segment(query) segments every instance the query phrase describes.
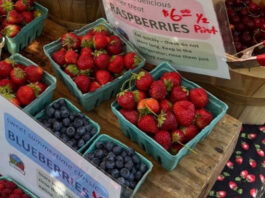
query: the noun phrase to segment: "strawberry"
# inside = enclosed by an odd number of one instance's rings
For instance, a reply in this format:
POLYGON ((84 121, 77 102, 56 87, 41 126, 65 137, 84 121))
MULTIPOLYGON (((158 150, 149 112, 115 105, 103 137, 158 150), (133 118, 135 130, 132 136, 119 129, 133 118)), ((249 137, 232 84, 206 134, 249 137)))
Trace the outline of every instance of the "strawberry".
MULTIPOLYGON (((21 105, 19 101, 16 97, 15 95, 6 93, 7 94, 0 94, 2 96, 8 100, 10 102, 18 107, 22 106, 21 105)), ((1 91, 1 87, 0 89, 1 91)))
POLYGON ((178 101, 184 100, 188 100, 188 98, 189 92, 187 88, 182 86, 177 86, 173 87, 173 88, 170 95, 170 100, 173 104, 174 103, 178 101))
POLYGON ((25 83, 27 79, 26 74, 26 72, 20 68, 17 67, 13 69, 10 73, 10 77, 12 81, 13 82, 18 85, 21 85, 25 83))
POLYGON ((179 101, 175 103, 173 107, 173 110, 180 125, 187 126, 191 125, 195 117, 195 108, 194 104, 188 101, 179 101))
POLYGON ((140 91, 145 91, 149 90, 150 87, 153 81, 153 78, 151 74, 147 72, 143 71, 141 72, 134 77, 137 80, 135 81, 137 89, 142 90, 140 91))
POLYGON ((185 136, 183 132, 184 131, 182 131, 178 129, 173 131, 172 132, 171 134, 172 138, 172 142, 175 143, 180 143, 178 142, 184 143, 185 141, 185 136))
POLYGON ((92 57, 92 52, 93 52, 91 48, 85 47, 83 47, 80 52, 80 55, 87 55, 92 57))
POLYGON ((155 141, 159 143, 164 149, 169 150, 171 146, 171 136, 169 132, 167 131, 158 131, 160 132, 156 133, 154 137, 155 141))
POLYGON ((65 58, 66 50, 63 48, 62 48, 58 51, 53 53, 52 57, 55 62, 61 66, 64 66, 62 65, 66 64, 65 58))
POLYGON ((135 102, 137 103, 142 100, 146 98, 146 96, 145 92, 138 90, 134 90, 133 93, 135 102))
POLYGON ((137 125, 137 124, 139 117, 139 113, 137 111, 133 110, 131 110, 121 109, 120 112, 126 119, 132 123, 132 124, 137 125))
POLYGON ((13 10, 13 8, 14 4, 13 4, 12 0, 0 0, 0 15, 6 15, 7 13, 8 12, 12 10, 13 10))
POLYGON ((171 145, 170 152, 172 155, 175 155, 181 150, 183 146, 177 143, 174 143, 171 145))
POLYGON ((198 134, 199 130, 195 125, 190 125, 187 127, 185 127, 181 129, 183 132, 185 136, 185 142, 187 142, 194 138, 197 134, 198 134))
POLYGON ((108 45, 109 41, 108 37, 102 34, 97 34, 93 36, 93 45, 96 50, 100 50, 103 49, 108 45))
POLYGON ((21 64, 16 63, 15 66, 15 67, 20 68, 20 69, 25 70, 26 66, 21 64))
POLYGON ((117 101, 120 106, 124 109, 129 110, 133 110, 135 108, 136 104, 136 102, 135 102, 133 93, 130 91, 122 91, 124 92, 120 92, 117 96, 117 101))
POLYGON ((94 58, 96 66, 100 69, 106 69, 108 66, 110 62, 110 57, 105 50, 97 51, 97 49, 94 53, 94 58))
POLYGON ((166 99, 165 99, 161 101, 160 100, 160 105, 161 111, 168 112, 172 110, 172 106, 173 106, 171 102, 166 99))
POLYGON ((194 104, 197 109, 203 108, 208 104, 208 100, 209 101, 207 92, 202 88, 196 88, 191 90, 190 89, 190 93, 189 95, 190 101, 194 104))
POLYGON ((38 9, 37 9, 33 11, 34 18, 36 18, 42 16, 42 12, 38 9))
POLYGON ((78 68, 81 70, 86 70, 91 69, 95 66, 94 61, 92 57, 86 54, 83 54, 79 56, 77 63, 78 68))
POLYGON ((116 56, 112 56, 110 60, 110 62, 108 66, 108 70, 113 73, 115 74, 119 74, 123 71, 124 67, 124 64, 123 57, 119 55, 114 55, 116 56))
POLYGON ((165 84, 167 88, 167 91, 171 92, 169 91, 171 91, 173 87, 178 86, 180 86, 181 82, 181 78, 179 74, 176 72, 168 72, 164 73, 160 79, 163 80, 163 81, 165 84))
POLYGON ((8 25, 9 25, 7 22, 6 18, 3 18, 1 23, 3 28, 4 28, 8 25))
POLYGON ((16 36, 19 32, 21 28, 20 26, 13 24, 9 24, 5 26, 4 30, 4 34, 8 37, 12 38, 16 36))
POLYGON ((21 12, 26 11, 28 6, 26 2, 27 1, 22 0, 18 0, 15 4, 14 6, 17 11, 21 12))
POLYGON ((8 90, 10 91, 8 92, 14 92, 18 89, 17 88, 16 84, 9 79, 5 78, 7 79, 1 79, 0 82, 0 89, 4 87, 8 90))
POLYGON ((72 78, 78 75, 79 75, 80 71, 76 65, 72 64, 71 64, 67 66, 66 67, 64 70, 66 74, 67 74, 72 78))
POLYGON ((166 87, 162 80, 157 80, 159 81, 153 81, 149 90, 149 94, 151 97, 156 99, 160 101, 166 98, 167 92, 166 87))
POLYGON ((104 70, 99 70, 97 71, 95 77, 96 75, 96 81, 100 83, 102 85, 104 85, 111 81, 111 75, 108 71, 104 70))
POLYGON ((138 123, 138 125, 139 129, 140 129, 145 132, 148 133, 154 134, 158 132, 157 122, 153 116, 151 115, 146 115, 142 117, 141 117, 138 123))
POLYGON ((28 24, 29 23, 34 19, 34 16, 32 12, 28 11, 26 11, 22 12, 22 14, 24 23, 28 24))
POLYGON ((9 77, 10 73, 12 70, 15 63, 14 64, 14 60, 10 59, 6 59, 0 62, 0 78, 5 78, 9 77))
POLYGON ((36 97, 37 97, 45 91, 47 87, 47 85, 41 82, 36 82, 34 83, 30 83, 28 86, 32 88, 34 92, 36 97))
POLYGON ((110 38, 110 41, 108 45, 107 46, 107 50, 109 54, 113 55, 117 55, 121 53, 122 51, 122 43, 119 37, 115 35, 112 35, 108 38, 110 38))
POLYGON ((65 62, 68 64, 76 64, 78 60, 79 54, 74 51, 73 49, 70 49, 66 52, 65 57, 65 62))
POLYGON ((80 75, 76 77, 74 81, 83 94, 88 92, 90 87, 90 78, 88 76, 84 75, 80 75))
POLYGON ((23 22, 23 15, 18 12, 15 10, 10 10, 12 11, 8 12, 8 14, 6 18, 8 23, 11 24, 19 24, 23 22))
POLYGON ((91 48, 93 47, 93 35, 92 35, 88 33, 88 34, 83 35, 80 40, 81 40, 81 46, 82 48, 86 47, 91 48))
POLYGON ((209 125, 212 120, 213 120, 213 116, 210 112, 205 109, 199 109, 201 110, 196 110, 195 116, 196 118, 196 125, 199 129, 203 129, 204 128, 208 125, 209 125))
POLYGON ((44 73, 43 69, 41 67, 33 65, 30 65, 26 67, 25 70, 27 77, 28 81, 33 82, 33 83, 39 81, 41 81, 42 78, 44 73))
POLYGON ((128 69, 133 69, 139 65, 141 61, 140 57, 137 56, 135 52, 129 52, 131 53, 127 53, 124 57, 124 59, 125 67, 128 69))
POLYGON ((64 48, 69 49, 78 49, 80 47, 81 43, 80 39, 75 33, 71 32, 67 33, 65 33, 61 38, 61 43, 64 48))
POLYGON ((178 123, 175 116, 172 112, 167 112, 165 113, 163 112, 159 115, 158 120, 158 125, 160 129, 161 127, 161 130, 171 131, 172 130, 176 130, 178 126, 178 123))
POLYGON ((34 91, 31 87, 27 86, 21 86, 18 90, 16 94, 18 99, 19 100, 21 104, 25 106, 29 104, 35 99, 35 95, 34 91))
POLYGON ((93 92, 102 86, 98 83, 99 82, 94 81, 92 82, 91 83, 90 87, 89 92, 93 92))
POLYGON ((137 110, 142 114, 153 112, 154 113, 159 113, 160 109, 159 103, 156 99, 150 98, 145 98, 147 99, 142 99, 138 104, 137 106, 137 110))
POLYGON ((99 25, 95 27, 90 31, 89 35, 90 34, 94 35, 97 34, 103 34, 101 35, 108 36, 109 34, 108 29, 103 25, 99 25))

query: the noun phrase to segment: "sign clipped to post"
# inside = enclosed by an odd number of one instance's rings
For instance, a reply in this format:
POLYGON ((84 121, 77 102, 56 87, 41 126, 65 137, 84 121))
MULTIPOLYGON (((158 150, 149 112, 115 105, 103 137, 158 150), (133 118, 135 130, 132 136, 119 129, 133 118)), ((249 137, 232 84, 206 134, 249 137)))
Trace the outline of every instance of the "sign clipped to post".
POLYGON ((104 6, 108 20, 124 35, 135 44, 138 49, 146 58, 149 63, 154 64, 158 64, 163 61, 167 61, 179 70, 214 76, 224 78, 229 78, 229 70, 226 61, 225 51, 219 27, 212 0, 122 0, 104 0, 104 6))
POLYGON ((0 169, 0 173, 4 175, 12 178, 40 197, 53 198, 115 198, 120 197, 121 193, 121 186, 112 180, 102 172, 96 168, 81 156, 54 136, 25 113, 0 96, 0 154, 1 158, 0 169))

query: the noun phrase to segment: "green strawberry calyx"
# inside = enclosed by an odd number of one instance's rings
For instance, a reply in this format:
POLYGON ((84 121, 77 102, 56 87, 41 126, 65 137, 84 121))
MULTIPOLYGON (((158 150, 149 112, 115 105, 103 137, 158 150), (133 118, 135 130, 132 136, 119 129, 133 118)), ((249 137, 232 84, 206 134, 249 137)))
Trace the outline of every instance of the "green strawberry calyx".
POLYGON ((160 114, 159 114, 157 119, 158 123, 158 128, 162 127, 162 126, 166 120, 166 118, 167 114, 162 110, 160 114))
POLYGON ((80 71, 76 65, 72 64, 71 64, 67 66, 66 69, 67 71, 75 76, 77 76, 80 72, 80 71))

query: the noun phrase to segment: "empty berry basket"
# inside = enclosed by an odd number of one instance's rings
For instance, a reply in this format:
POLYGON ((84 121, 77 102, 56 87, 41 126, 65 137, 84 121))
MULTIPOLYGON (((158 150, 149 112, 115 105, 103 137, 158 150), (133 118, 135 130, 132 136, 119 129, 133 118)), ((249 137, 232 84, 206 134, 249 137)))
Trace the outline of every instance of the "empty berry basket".
MULTIPOLYGON (((85 143, 81 148, 76 151, 79 153, 83 153, 93 141, 99 134, 100 132, 100 126, 95 122, 83 114, 84 115, 84 119, 88 121, 88 123, 91 127, 90 128, 91 130, 95 130, 95 134, 93 131, 93 135, 90 136, 89 140, 85 142, 85 143)), ((38 113, 35 117, 35 119, 40 120, 44 120, 42 119, 46 118, 45 113, 45 111, 47 108, 52 106, 59 101, 63 100, 64 101, 66 106, 69 111, 69 112, 74 113, 81 113, 79 109, 71 103, 71 102, 64 98, 59 98, 46 107, 45 109, 38 113)), ((55 131, 53 131, 53 132, 56 136, 55 131)), ((87 133, 88 131, 84 132, 87 133)), ((73 122, 72 120, 71 122, 73 122)), ((74 140, 74 137, 73 138, 74 140)))
POLYGON ((126 53, 133 51, 140 57, 141 61, 139 65, 134 69, 126 72, 121 76, 110 82, 93 92, 89 93, 83 94, 69 75, 67 75, 53 59, 52 54, 57 51, 62 47, 59 39, 49 44, 44 46, 44 51, 46 55, 49 59, 56 74, 66 85, 73 95, 77 97, 82 106, 88 111, 93 109, 104 101, 105 101, 115 96, 119 91, 121 84, 131 76, 132 72, 137 72, 143 67, 145 63, 145 59, 140 55, 134 46, 119 33, 113 29, 111 25, 104 19, 98 19, 98 20, 81 28, 81 29, 74 31, 78 36, 83 35, 88 32, 94 27, 99 25, 103 25, 112 33, 120 37, 122 41, 125 45, 126 53))
MULTIPOLYGON (((175 155, 172 155, 153 139, 144 132, 142 131, 136 126, 130 123, 119 111, 119 106, 116 100, 111 104, 112 110, 118 119, 123 133, 133 141, 137 142, 148 154, 152 155, 161 166, 168 170, 173 170, 178 164, 183 157, 189 153, 189 150, 184 147, 175 155)), ((193 148, 206 137, 225 114, 228 108, 226 104, 215 97, 211 93, 207 92, 209 96, 209 103, 206 108, 213 114, 214 118, 210 124, 206 127, 198 134, 191 140, 185 145, 188 147, 193 148)), ((152 69, 151 74, 155 80, 159 79, 163 73, 173 71, 177 71, 171 66, 165 62, 164 62, 159 65, 153 70, 152 69)), ((182 77, 182 85, 189 89, 196 88, 200 87, 200 86, 182 77)))

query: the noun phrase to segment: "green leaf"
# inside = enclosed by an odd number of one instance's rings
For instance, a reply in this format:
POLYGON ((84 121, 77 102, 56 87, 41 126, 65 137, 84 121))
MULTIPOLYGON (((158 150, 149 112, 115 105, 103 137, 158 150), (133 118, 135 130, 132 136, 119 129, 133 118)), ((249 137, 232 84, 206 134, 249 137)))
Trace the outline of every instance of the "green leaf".
POLYGON ((241 136, 241 137, 245 138, 246 137, 246 133, 242 133, 241 136))
POLYGON ((209 196, 214 196, 215 195, 215 191, 210 191, 209 196))
POLYGON ((231 175, 227 172, 223 172, 223 175, 227 177, 231 175))
POLYGON ((240 194, 243 194, 243 189, 238 189, 238 191, 236 191, 240 194))
POLYGON ((240 177, 236 177, 235 180, 236 181, 241 181, 241 178, 240 177))

